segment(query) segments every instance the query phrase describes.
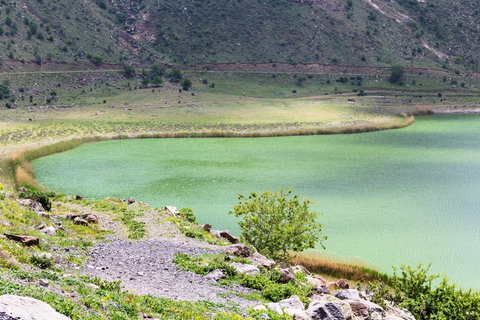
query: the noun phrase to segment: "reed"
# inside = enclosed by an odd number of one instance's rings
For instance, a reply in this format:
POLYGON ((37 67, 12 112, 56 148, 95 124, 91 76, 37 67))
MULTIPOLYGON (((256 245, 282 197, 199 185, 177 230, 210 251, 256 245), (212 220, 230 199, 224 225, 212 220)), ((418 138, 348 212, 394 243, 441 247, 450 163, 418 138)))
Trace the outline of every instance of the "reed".
POLYGON ((428 115, 432 115, 435 113, 433 109, 430 107, 418 107, 414 110, 410 112, 409 111, 409 115, 414 116, 428 115))
POLYGON ((388 283, 389 281, 389 276, 370 266, 361 261, 350 261, 346 262, 343 260, 334 256, 326 255, 313 252, 309 252, 305 253, 300 253, 291 260, 291 265, 301 265, 305 267, 310 271, 317 274, 337 278, 344 278, 353 281, 368 281, 379 280, 388 283))

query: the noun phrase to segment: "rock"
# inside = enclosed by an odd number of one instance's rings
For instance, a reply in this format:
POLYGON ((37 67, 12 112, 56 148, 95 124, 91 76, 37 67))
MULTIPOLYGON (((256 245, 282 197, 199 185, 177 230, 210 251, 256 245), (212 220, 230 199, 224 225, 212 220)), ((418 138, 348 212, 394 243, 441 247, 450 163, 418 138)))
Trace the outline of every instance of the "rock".
POLYGON ((38 247, 39 243, 39 238, 37 237, 23 235, 21 236, 8 234, 4 234, 7 238, 8 239, 23 243, 24 244, 27 246, 37 245, 38 247))
POLYGON ((323 286, 316 287, 314 288, 315 294, 321 295, 326 294, 328 294, 329 296, 330 293, 328 289, 325 285, 321 285, 323 286))
POLYGON ((85 286, 93 290, 97 290, 101 288, 100 287, 92 283, 86 283, 85 286))
MULTIPOLYGON (((386 311, 387 315, 392 316, 394 316, 403 320, 415 320, 415 318, 411 313, 411 312, 405 309, 401 308, 394 308, 391 304, 390 302, 386 301, 386 306, 387 304, 386 311)), ((393 319, 394 318, 390 319, 393 320, 393 319)))
POLYGON ((37 230, 41 230, 45 228, 46 226, 45 222, 42 221, 40 225, 36 227, 37 230))
POLYGON ((296 275, 299 271, 300 272, 306 273, 305 274, 310 276, 312 275, 305 267, 300 265, 295 265, 297 266, 293 266, 292 269, 296 275))
POLYGON ((336 286, 337 284, 338 288, 343 289, 348 289, 350 288, 348 280, 344 279, 339 279, 341 280, 337 281, 336 286))
POLYGON ((59 231, 60 230, 67 234, 68 233, 66 229, 67 228, 62 227, 64 226, 59 226, 54 230, 59 231))
POLYGON ((220 239, 222 238, 220 234, 220 231, 216 230, 211 230, 210 232, 216 239, 220 239))
POLYGON ((246 245, 238 243, 239 244, 233 244, 223 248, 223 250, 227 253, 233 254, 240 257, 244 257, 245 258, 250 256, 250 248, 246 245))
POLYGON ((382 307, 374 303, 364 300, 360 300, 358 301, 348 301, 353 312, 357 319, 364 320, 381 320, 383 317, 384 311, 382 307))
POLYGON ((88 226, 88 222, 84 220, 79 217, 76 217, 73 221, 74 224, 77 225, 81 225, 88 226))
POLYGON ((265 306, 271 310, 276 312, 281 315, 283 314, 283 310, 282 309, 278 303, 269 303, 265 306))
POLYGON ((307 309, 307 314, 311 316, 313 320, 346 320, 341 310, 340 306, 334 303, 330 302, 324 302, 326 303, 317 304, 307 309))
POLYGON ((80 217, 80 215, 78 214, 72 213, 70 213, 66 215, 66 219, 69 220, 73 220, 78 217, 80 217))
POLYGON ((279 270, 282 274, 282 282, 285 283, 289 282, 290 281, 295 278, 295 274, 291 268, 286 268, 284 269, 279 269, 279 270))
POLYGON ((202 226, 203 230, 205 230, 206 232, 210 232, 212 226, 209 224, 205 224, 202 226))
POLYGON ((293 316, 293 320, 312 320, 312 318, 305 310, 291 309, 285 309, 284 312, 292 316, 293 316))
POLYGON ((40 202, 30 199, 24 199, 20 200, 17 200, 17 203, 22 206, 27 207, 37 212, 44 212, 45 210, 40 202))
POLYGON ((360 296, 359 295, 359 291, 356 289, 346 289, 339 291, 336 295, 336 297, 342 300, 350 300, 357 301, 361 300, 360 296))
POLYGON ((19 187, 18 190, 18 192, 28 192, 28 190, 24 187, 19 187))
POLYGON ((369 315, 368 308, 368 306, 360 301, 350 301, 349 303, 353 313, 354 313, 355 317, 360 320, 364 319, 368 319, 369 315))
POLYGON ((248 264, 236 263, 231 263, 230 265, 235 268, 237 272, 250 275, 259 274, 260 274, 260 271, 256 266, 248 264))
POLYGON ((303 303, 297 295, 294 295, 290 297, 290 298, 279 301, 278 303, 280 306, 281 307, 285 309, 286 308, 294 309, 305 310, 303 303))
POLYGON ((206 275, 206 278, 212 279, 216 281, 220 280, 221 279, 225 279, 226 277, 226 275, 219 269, 217 269, 210 272, 206 275))
POLYGON ((247 260, 251 261, 253 264, 259 266, 264 267, 268 269, 272 269, 276 264, 276 262, 267 258, 264 256, 258 253, 254 253, 247 258, 247 260))
POLYGON ((45 218, 49 218, 47 219, 51 218, 51 214, 48 213, 43 211, 39 211, 41 212, 38 212, 38 216, 45 218))
POLYGON ((167 213, 168 214, 176 216, 180 215, 180 213, 177 209, 177 207, 171 206, 166 206, 165 209, 167 213))
POLYGON ((83 196, 77 195, 75 198, 75 200, 84 200, 85 198, 83 196))
POLYGON ((349 303, 349 302, 341 300, 331 295, 326 294, 321 296, 316 296, 314 300, 310 303, 309 308, 315 306, 315 305, 324 303, 331 302, 337 305, 341 308, 342 312, 342 313, 346 319, 351 319, 355 316, 349 303))
POLYGON ((2 295, 0 298, 0 310, 4 313, 11 317, 18 319, 27 320, 69 320, 69 318, 55 311, 52 307, 45 303, 36 299, 28 297, 21 297, 13 295, 2 295))
POLYGON ((326 283, 315 277, 308 276, 305 278, 308 283, 316 287, 320 287, 325 285, 326 283))
POLYGON ((44 229, 43 228, 42 232, 50 236, 55 236, 56 234, 56 229, 53 227, 48 227, 44 229))
POLYGON ((132 197, 131 196, 128 200, 128 204, 132 204, 136 202, 134 198, 132 197))
POLYGON ((270 320, 271 318, 271 317, 264 313, 261 313, 259 317, 261 318, 259 319, 266 320, 270 320))
POLYGON ((237 238, 227 230, 222 230, 224 231, 220 231, 220 236, 227 239, 230 243, 235 244, 239 243, 239 242, 238 238, 237 238))
POLYGON ((39 279, 39 283, 41 286, 48 287, 49 285, 49 281, 45 279, 39 279))
POLYGON ((92 214, 88 214, 84 219, 87 223, 98 223, 98 218, 97 216, 92 214))
POLYGON ((385 320, 405 320, 402 318, 398 317, 394 315, 389 315, 384 318, 382 319, 385 320))
POLYGON ((254 310, 258 310, 267 311, 267 308, 263 305, 258 305, 253 308, 254 310))

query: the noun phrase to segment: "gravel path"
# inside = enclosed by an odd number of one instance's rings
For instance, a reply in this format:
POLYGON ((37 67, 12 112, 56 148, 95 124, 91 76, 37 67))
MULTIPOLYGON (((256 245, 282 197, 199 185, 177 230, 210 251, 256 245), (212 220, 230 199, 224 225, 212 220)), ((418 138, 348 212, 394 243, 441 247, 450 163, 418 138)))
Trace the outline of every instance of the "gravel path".
POLYGON ((236 293, 247 294, 255 291, 241 286, 231 287, 215 286, 216 282, 205 277, 191 272, 178 270, 176 264, 172 262, 175 253, 180 252, 187 254, 218 253, 219 249, 206 248, 207 244, 184 238, 168 239, 132 242, 119 240, 98 244, 94 246, 91 256, 85 263, 83 274, 98 277, 107 281, 121 280, 126 289, 142 295, 148 294, 177 300, 192 301, 206 300, 211 302, 236 306, 245 309, 249 306, 254 306, 259 304, 258 302, 250 301, 236 295, 236 293))

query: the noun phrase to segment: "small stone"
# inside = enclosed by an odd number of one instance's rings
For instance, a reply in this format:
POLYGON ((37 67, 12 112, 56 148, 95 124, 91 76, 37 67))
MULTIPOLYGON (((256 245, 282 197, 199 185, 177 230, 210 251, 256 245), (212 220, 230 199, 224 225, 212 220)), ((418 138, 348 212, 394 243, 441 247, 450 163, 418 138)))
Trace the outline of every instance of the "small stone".
POLYGON ((28 190, 24 187, 19 187, 18 190, 18 192, 28 192, 28 190))
POLYGON ((89 223, 98 223, 98 218, 97 216, 92 214, 88 214, 84 219, 89 223))
POLYGON ((238 238, 237 238, 231 233, 227 230, 222 230, 224 231, 220 231, 220 236, 227 239, 227 240, 233 244, 237 244, 239 242, 238 238))
POLYGON ((250 275, 259 274, 260 274, 260 270, 255 266, 247 264, 237 263, 231 263, 230 265, 235 268, 237 272, 250 275))
POLYGON ((75 200, 84 200, 85 198, 83 196, 77 195, 75 198, 75 200))
POLYGON ((40 225, 36 227, 37 230, 41 230, 45 228, 46 226, 45 222, 42 221, 40 225))
POLYGON ((49 281, 45 279, 39 279, 39 283, 41 286, 48 287, 49 285, 49 281))
POLYGON ((342 289, 348 289, 350 288, 348 280, 344 279, 341 279, 336 283, 339 288, 342 289))
POLYGON ((176 216, 180 215, 180 213, 177 209, 177 207, 171 206, 166 206, 165 209, 167 213, 168 214, 176 216))
POLYGON ((260 254, 256 252, 249 256, 251 257, 246 258, 254 264, 258 266, 264 267, 268 269, 272 269, 276 264, 277 263, 273 260, 271 260, 260 254))
POLYGON ((217 269, 210 272, 206 275, 206 278, 212 279, 216 281, 220 280, 221 279, 225 279, 226 277, 226 275, 219 269, 217 269))
POLYGON ((54 236, 56 235, 56 231, 54 227, 48 227, 41 231, 44 233, 50 236, 54 236))
POLYGON ((286 308, 303 310, 305 309, 303 303, 297 295, 294 295, 290 297, 290 298, 279 301, 278 303, 280 306, 281 307, 285 309, 286 308))
POLYGON ((359 293, 357 289, 346 289, 339 291, 336 295, 336 297, 342 300, 350 300, 357 301, 361 300, 359 293))
POLYGON ((136 202, 134 198, 132 197, 131 196, 128 200, 128 204, 132 204, 136 202))
POLYGON ((80 214, 70 213, 66 215, 66 219, 69 220, 73 220, 81 215, 78 215, 80 214))
POLYGON ((210 224, 205 224, 201 227, 207 232, 211 232, 210 231, 212 227, 210 224))
POLYGON ((291 268, 287 268, 283 269, 278 269, 282 274, 282 282, 285 283, 289 282, 290 281, 295 278, 295 274, 291 268))
POLYGON ((100 289, 100 287, 94 284, 90 283, 86 283, 85 286, 91 289, 96 290, 100 289))
POLYGON ((238 243, 239 244, 233 244, 223 248, 223 250, 227 253, 233 254, 239 256, 239 257, 243 257, 245 258, 250 256, 250 248, 246 245, 238 243))
POLYGON ((73 221, 74 224, 77 225, 81 225, 88 226, 88 222, 84 220, 79 217, 76 217, 73 221))

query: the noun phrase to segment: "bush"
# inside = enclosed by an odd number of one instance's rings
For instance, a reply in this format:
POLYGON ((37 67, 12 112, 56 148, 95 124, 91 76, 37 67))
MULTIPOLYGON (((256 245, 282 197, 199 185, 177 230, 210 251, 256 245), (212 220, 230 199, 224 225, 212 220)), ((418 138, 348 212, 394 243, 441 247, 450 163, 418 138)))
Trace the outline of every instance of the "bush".
POLYGON ((184 207, 179 210, 181 216, 188 221, 194 224, 198 224, 196 217, 194 214, 192 209, 187 207, 184 207))
POLYGON ((104 59, 102 56, 98 55, 92 55, 91 59, 96 63, 100 64, 103 63, 104 59))
POLYGON ((273 193, 268 190, 261 194, 253 192, 247 198, 242 195, 238 197, 240 201, 228 214, 233 214, 238 217, 243 216, 243 221, 238 222, 241 229, 241 241, 254 246, 262 254, 277 260, 285 260, 289 258, 289 251, 297 252, 309 248, 314 248, 317 241, 321 244, 326 238, 321 231, 323 224, 319 223, 314 220, 321 214, 310 210, 309 206, 311 202, 309 199, 300 199, 298 195, 289 198, 292 192, 291 188, 285 193, 281 188, 278 192, 273 193))
POLYGON ((181 84, 183 90, 188 91, 188 90, 192 85, 192 81, 188 78, 184 78, 186 79, 182 80, 180 84, 181 84))
POLYGON ((54 260, 51 254, 45 253, 35 253, 30 257, 30 262, 34 265, 42 269, 46 269, 51 268, 54 264, 54 260))
POLYGON ((125 74, 125 76, 130 77, 134 76, 135 74, 135 70, 132 66, 128 65, 124 65, 123 67, 125 74))
POLYGON ((30 191, 24 192, 20 192, 19 195, 20 198, 29 199, 37 201, 42 204, 43 208, 47 211, 51 211, 51 202, 49 198, 49 197, 53 197, 55 194, 51 192, 33 191, 28 190, 30 191))
POLYGON ((404 66, 400 65, 395 65, 391 67, 391 73, 389 81, 392 83, 401 83, 403 79, 405 74, 405 70, 404 66))

